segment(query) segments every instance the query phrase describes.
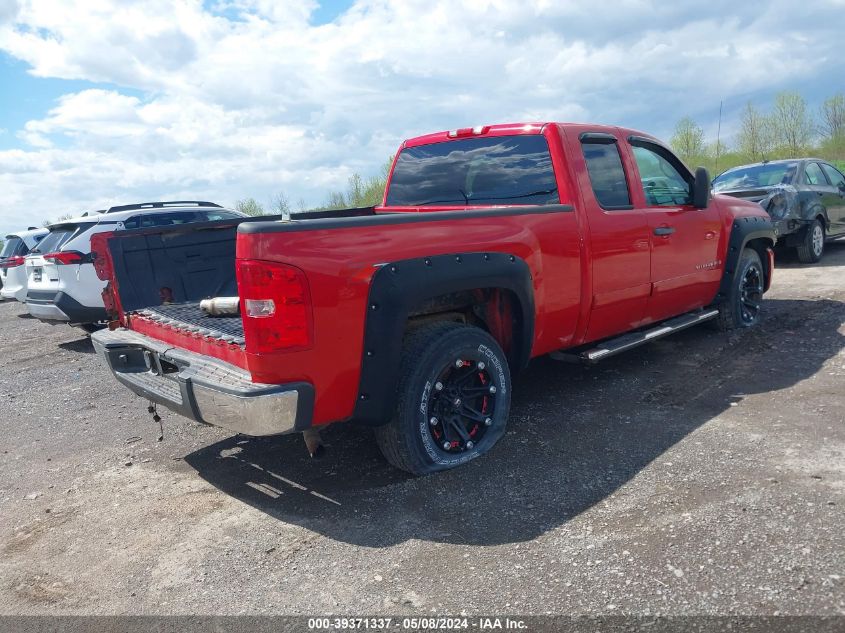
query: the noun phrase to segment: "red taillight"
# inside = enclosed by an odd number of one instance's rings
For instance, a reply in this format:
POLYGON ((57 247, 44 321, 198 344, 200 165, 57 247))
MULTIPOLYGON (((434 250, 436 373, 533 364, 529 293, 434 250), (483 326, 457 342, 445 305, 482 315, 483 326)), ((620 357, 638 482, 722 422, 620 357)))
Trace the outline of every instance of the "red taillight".
POLYGON ((237 265, 237 276, 241 310, 247 351, 253 353, 266 353, 284 350, 298 350, 310 348, 313 343, 313 320, 310 294, 306 277, 302 271, 292 266, 258 260, 238 260, 237 265))
POLYGON ((5 268, 14 268, 23 265, 25 261, 25 257, 21 256, 12 256, 7 258, 0 261, 0 267, 5 268))
POLYGON ((86 256, 76 251, 61 251, 59 252, 53 252, 43 255, 43 258, 48 261, 51 261, 59 265, 80 264, 86 262, 86 256))

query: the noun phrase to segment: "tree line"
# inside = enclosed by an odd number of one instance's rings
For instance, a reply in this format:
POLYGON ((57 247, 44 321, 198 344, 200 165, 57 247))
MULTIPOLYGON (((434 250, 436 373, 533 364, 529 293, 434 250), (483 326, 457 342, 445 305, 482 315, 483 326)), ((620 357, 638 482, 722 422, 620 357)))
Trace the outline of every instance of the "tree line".
POLYGON ((329 191, 321 205, 309 209, 304 200, 300 199, 294 207, 287 196, 281 192, 274 195, 266 206, 251 197, 239 200, 235 203, 235 209, 250 216, 271 215, 278 214, 287 216, 300 212, 311 210, 328 210, 374 206, 382 203, 384 192, 393 158, 391 155, 382 165, 377 175, 366 178, 357 173, 353 173, 349 178, 345 189, 329 191))
POLYGON ((827 98, 815 113, 809 108, 804 98, 798 92, 786 91, 776 95, 772 104, 764 110, 749 100, 740 113, 739 129, 732 142, 726 142, 719 139, 707 142, 701 126, 692 117, 684 117, 677 122, 669 144, 690 167, 705 166, 715 175, 731 167, 747 163, 782 158, 794 158, 811 155, 838 163, 841 169, 845 160, 845 94, 840 93, 827 98))
MULTIPOLYGON (((776 95, 770 107, 763 109, 748 101, 740 113, 739 130, 731 143, 720 139, 707 141, 702 127, 692 117, 684 117, 677 122, 669 144, 689 167, 706 166, 713 176, 731 167, 747 163, 780 158, 798 157, 810 154, 836 163, 841 169, 845 168, 845 94, 839 93, 826 99, 815 113, 811 110, 802 96, 798 92, 786 91, 776 95)), ((271 215, 289 215, 309 210, 326 210, 373 206, 381 203, 393 159, 391 155, 380 168, 378 174, 366 178, 357 173, 350 175, 345 189, 329 191, 319 206, 310 208, 302 198, 294 204, 283 191, 275 194, 265 205, 252 197, 237 200, 235 209, 250 216, 271 215)), ((55 222, 72 217, 68 214, 59 217, 55 222)), ((47 225, 52 222, 46 219, 43 224, 47 225)))

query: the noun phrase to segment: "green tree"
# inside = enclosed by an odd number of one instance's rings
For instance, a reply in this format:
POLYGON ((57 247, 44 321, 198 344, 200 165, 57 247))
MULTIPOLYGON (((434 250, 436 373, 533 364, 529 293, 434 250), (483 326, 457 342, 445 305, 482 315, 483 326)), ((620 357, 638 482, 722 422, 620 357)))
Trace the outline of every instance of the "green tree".
POLYGON ((346 198, 344 192, 338 191, 331 191, 328 196, 326 202, 320 209, 326 210, 341 209, 347 208, 346 198))
POLYGON ((826 140, 831 139, 835 139, 845 136, 845 94, 840 93, 825 100, 820 109, 819 124, 819 131, 826 140))
POLYGON ((826 99, 820 109, 818 130, 823 139, 820 149, 820 154, 829 159, 840 160, 845 159, 845 96, 841 93, 826 99))
POLYGON ((59 216, 54 220, 46 219, 42 221, 42 227, 47 228, 48 226, 68 220, 75 216, 73 214, 67 213, 59 216))
POLYGON ((740 154, 744 155, 748 160, 757 161, 766 160, 772 153, 774 141, 772 120, 756 108, 752 103, 748 102, 742 112, 740 123, 740 129, 737 140, 737 148, 740 154))
POLYGON ((677 152, 681 159, 690 164, 702 158, 704 154, 704 133, 701 127, 690 117, 685 117, 677 122, 673 135, 670 140, 670 145, 677 152))
POLYGON ((786 91, 778 94, 775 99, 771 117, 773 132, 779 154, 795 157, 805 154, 812 144, 814 123, 812 117, 807 108, 804 98, 799 93, 786 91))
POLYGON ((238 200, 235 204, 235 209, 240 212, 250 216, 258 216, 265 215, 265 211, 262 205, 253 198, 249 198, 238 200))
POLYGON ((348 178, 346 191, 333 191, 328 194, 326 201, 320 209, 324 210, 375 206, 382 203, 388 176, 393 160, 393 155, 381 166, 378 174, 365 180, 360 174, 354 173, 348 178))
POLYGON ((292 211, 288 197, 283 192, 279 192, 272 197, 270 203, 270 210, 271 214, 277 214, 289 217, 292 211))

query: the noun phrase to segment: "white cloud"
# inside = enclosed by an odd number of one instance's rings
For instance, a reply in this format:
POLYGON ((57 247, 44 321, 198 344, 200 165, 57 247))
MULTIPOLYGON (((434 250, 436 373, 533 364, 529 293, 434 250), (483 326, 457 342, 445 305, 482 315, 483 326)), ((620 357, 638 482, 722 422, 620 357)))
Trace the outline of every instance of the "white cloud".
POLYGON ((13 21, 17 15, 18 9, 18 5, 17 0, 0 0, 0 24, 13 21))
POLYGON ((251 195, 265 200, 281 189, 293 199, 322 202, 327 189, 341 187, 352 171, 372 173, 404 137, 463 125, 520 120, 591 120, 637 126, 665 136, 679 116, 717 111, 720 98, 742 102, 751 95, 801 85, 817 86, 819 95, 834 91, 830 78, 842 76, 845 65, 838 52, 838 8, 823 0, 805 2, 798 17, 790 0, 748 5, 712 0, 703 12, 700 3, 624 0, 610 7, 582 0, 572 2, 484 0, 455 3, 444 0, 360 0, 332 23, 316 26, 308 22, 316 1, 221 0, 208 9, 198 0, 140 0, 121 4, 102 0, 0 0, 0 49, 30 65, 37 77, 89 80, 105 87, 65 95, 42 116, 13 131, 26 149, 0 151, 0 183, 7 195, 0 213, 1 227, 118 201, 193 196, 229 202, 251 195))

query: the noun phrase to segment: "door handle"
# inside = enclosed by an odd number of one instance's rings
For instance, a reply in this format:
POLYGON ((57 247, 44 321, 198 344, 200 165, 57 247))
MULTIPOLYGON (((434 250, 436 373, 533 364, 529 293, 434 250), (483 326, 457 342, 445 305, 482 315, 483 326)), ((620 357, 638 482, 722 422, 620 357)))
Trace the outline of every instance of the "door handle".
POLYGON ((673 227, 665 226, 661 226, 663 227, 658 227, 654 229, 653 234, 659 236, 668 236, 674 233, 675 229, 673 227))

